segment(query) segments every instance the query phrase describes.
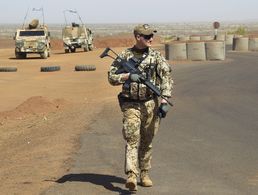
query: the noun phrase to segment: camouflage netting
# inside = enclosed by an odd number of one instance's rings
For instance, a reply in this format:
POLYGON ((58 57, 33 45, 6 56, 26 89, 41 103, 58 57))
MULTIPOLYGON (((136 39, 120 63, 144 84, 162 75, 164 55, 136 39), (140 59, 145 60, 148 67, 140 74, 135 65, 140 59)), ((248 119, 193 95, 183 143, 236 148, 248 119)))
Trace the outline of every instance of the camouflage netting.
POLYGON ((37 19, 33 19, 29 24, 29 29, 33 29, 37 28, 38 24, 39 24, 39 20, 37 19))

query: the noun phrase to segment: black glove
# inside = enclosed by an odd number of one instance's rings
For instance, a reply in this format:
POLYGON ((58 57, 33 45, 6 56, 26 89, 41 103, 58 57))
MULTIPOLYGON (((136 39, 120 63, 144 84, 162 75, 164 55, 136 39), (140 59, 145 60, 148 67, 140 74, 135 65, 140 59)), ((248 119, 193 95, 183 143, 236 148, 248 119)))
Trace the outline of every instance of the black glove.
POLYGON ((137 74, 130 74, 130 76, 129 76, 131 81, 136 82, 140 82, 141 80, 140 81, 140 76, 137 74))
POLYGON ((158 110, 158 114, 160 118, 165 118, 167 113, 169 109, 169 105, 166 103, 161 103, 161 105, 160 105, 158 110))

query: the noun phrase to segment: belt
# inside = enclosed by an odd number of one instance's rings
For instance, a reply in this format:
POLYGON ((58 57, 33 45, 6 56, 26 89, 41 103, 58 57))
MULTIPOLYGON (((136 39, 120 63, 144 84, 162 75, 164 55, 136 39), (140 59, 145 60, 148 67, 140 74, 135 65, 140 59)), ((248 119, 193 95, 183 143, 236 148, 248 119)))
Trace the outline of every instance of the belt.
POLYGON ((146 102, 151 100, 155 100, 153 99, 157 96, 153 95, 149 97, 147 97, 144 99, 133 99, 126 97, 125 97, 120 94, 118 96, 119 99, 125 102, 146 102))

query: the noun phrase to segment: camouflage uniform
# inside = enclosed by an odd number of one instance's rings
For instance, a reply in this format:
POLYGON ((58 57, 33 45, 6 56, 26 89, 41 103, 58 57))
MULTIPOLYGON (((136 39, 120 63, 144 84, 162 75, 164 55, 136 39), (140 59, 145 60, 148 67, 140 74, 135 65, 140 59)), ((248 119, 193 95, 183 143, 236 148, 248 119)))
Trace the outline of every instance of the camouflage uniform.
MULTIPOLYGON (((108 79, 111 85, 122 85, 122 91, 119 95, 119 101, 121 109, 123 113, 123 136, 126 141, 125 168, 125 173, 131 171, 138 175, 138 165, 140 170, 148 170, 151 166, 150 161, 152 157, 152 140, 158 129, 160 120, 157 114, 159 104, 158 99, 144 84, 133 82, 123 81, 122 74, 116 74, 117 70, 122 69, 116 59, 111 66, 108 75, 108 79)), ((168 98, 171 97, 172 85, 173 82, 171 76, 171 68, 164 58, 159 52, 152 49, 153 48, 148 48, 144 54, 138 52, 133 48, 129 48, 122 52, 119 56, 123 59, 127 60, 133 57, 143 60, 138 67, 138 68, 156 87, 160 89, 162 94, 168 98)))

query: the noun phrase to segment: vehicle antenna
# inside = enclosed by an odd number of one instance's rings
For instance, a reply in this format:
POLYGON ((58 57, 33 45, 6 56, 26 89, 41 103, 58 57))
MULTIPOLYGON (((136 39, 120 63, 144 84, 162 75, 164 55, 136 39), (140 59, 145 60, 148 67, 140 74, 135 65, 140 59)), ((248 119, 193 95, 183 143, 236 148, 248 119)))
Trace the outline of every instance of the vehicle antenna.
POLYGON ((65 15, 66 10, 63 10, 64 18, 65 18, 65 22, 66 26, 68 25, 67 21, 66 14, 65 15))
POLYGON ((25 22, 27 18, 29 11, 30 8, 28 7, 23 21, 22 28, 24 28, 25 22))
POLYGON ((45 25, 44 17, 44 13, 43 6, 41 8, 37 9, 38 8, 33 8, 32 11, 41 11, 42 14, 43 26, 45 25))
POLYGON ((76 12, 79 19, 82 25, 83 25, 82 19, 81 18, 78 12, 77 11, 76 9, 75 12, 76 12))
POLYGON ((41 7, 42 11, 43 22, 43 26, 45 26, 44 11, 43 8, 43 6, 41 7))

